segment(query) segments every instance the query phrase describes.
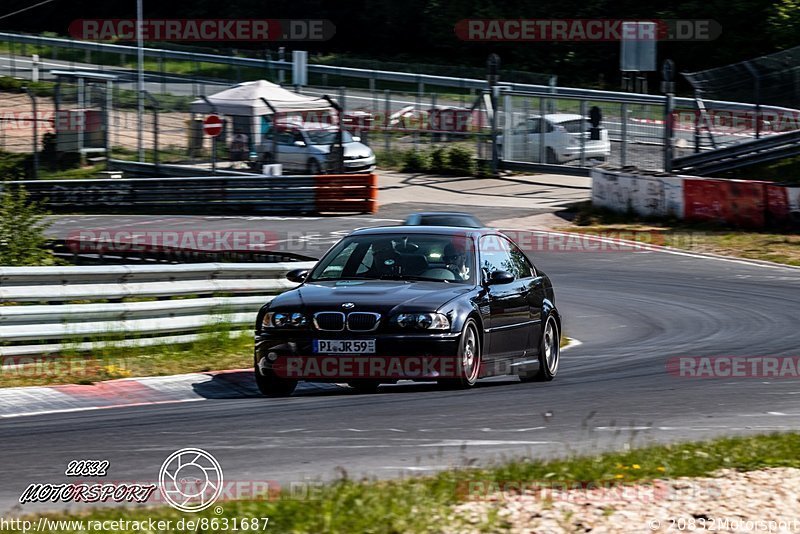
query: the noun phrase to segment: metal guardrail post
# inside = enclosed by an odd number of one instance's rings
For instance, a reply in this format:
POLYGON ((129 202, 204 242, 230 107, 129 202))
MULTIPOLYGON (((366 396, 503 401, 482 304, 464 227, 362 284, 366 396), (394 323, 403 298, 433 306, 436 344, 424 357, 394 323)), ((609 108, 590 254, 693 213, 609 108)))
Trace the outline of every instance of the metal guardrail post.
MULTIPOLYGON (((415 108, 415 112, 420 114, 420 118, 422 114, 422 99, 424 91, 424 83, 417 79, 417 90, 415 108)), ((414 135, 414 150, 417 151, 419 147, 420 139, 420 132, 419 128, 415 128, 414 135)))
POLYGON ((390 123, 391 107, 390 92, 387 88, 384 92, 384 116, 383 120, 384 134, 384 147, 387 154, 391 151, 391 136, 390 129, 391 125, 390 123))
POLYGON ((539 99, 539 122, 538 145, 539 156, 538 163, 548 163, 546 156, 547 153, 545 143, 545 137, 546 123, 545 119, 546 111, 546 105, 545 98, 540 96, 539 99))
POLYGON ((627 165, 627 155, 628 139, 627 135, 628 117, 628 103, 622 103, 620 108, 621 118, 621 166, 624 167, 627 165))
POLYGON ((666 95, 666 99, 664 115, 664 170, 667 172, 672 172, 673 148, 673 121, 674 99, 674 94, 669 91, 666 95))
POLYGON ((154 118, 153 125, 153 133, 154 139, 153 152, 154 164, 157 170, 159 166, 159 112, 160 106, 158 101, 147 91, 144 91, 145 95, 153 107, 154 118))
POLYGON ((579 110, 580 108, 580 128, 581 134, 580 138, 581 142, 580 151, 580 166, 583 167, 585 166, 585 149, 587 133, 588 133, 586 126, 587 104, 586 100, 581 100, 579 110))
POLYGON ((755 112, 755 122, 754 126, 755 130, 755 138, 758 139, 761 137, 760 132, 761 115, 760 92, 760 77, 754 66, 749 61, 745 61, 744 64, 747 69, 753 78, 754 84, 755 112))
POLYGON ((491 127, 491 147, 492 152, 491 163, 491 173, 494 175, 498 173, 499 157, 497 146, 498 126, 499 113, 498 106, 500 87, 495 85, 489 87, 492 108, 491 127))
POLYGON ((34 95, 26 86, 21 89, 27 94, 31 101, 33 116, 33 139, 32 143, 33 163, 33 178, 38 179, 39 160, 38 147, 38 122, 39 120, 37 108, 37 102, 34 95))

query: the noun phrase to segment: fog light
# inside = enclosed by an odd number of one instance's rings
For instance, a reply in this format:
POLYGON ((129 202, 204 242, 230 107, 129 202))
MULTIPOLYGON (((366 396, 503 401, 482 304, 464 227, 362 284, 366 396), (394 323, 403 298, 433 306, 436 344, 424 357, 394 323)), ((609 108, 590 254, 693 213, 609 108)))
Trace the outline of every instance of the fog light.
POLYGON ((275 352, 270 352, 267 354, 267 358, 271 361, 276 361, 279 355, 275 352))

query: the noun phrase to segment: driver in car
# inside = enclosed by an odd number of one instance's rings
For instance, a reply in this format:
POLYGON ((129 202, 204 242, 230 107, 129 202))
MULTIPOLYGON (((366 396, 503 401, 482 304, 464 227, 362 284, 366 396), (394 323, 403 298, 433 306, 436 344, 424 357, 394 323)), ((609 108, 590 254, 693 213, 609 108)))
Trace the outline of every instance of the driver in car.
POLYGON ((370 269, 372 276, 382 276, 395 274, 398 266, 399 255, 395 248, 391 239, 384 239, 376 242, 373 247, 373 261, 370 269))
POLYGON ((444 249, 443 258, 447 269, 451 271, 455 275, 457 279, 468 280, 470 275, 470 267, 466 265, 466 252, 464 248, 458 244, 449 243, 444 249))

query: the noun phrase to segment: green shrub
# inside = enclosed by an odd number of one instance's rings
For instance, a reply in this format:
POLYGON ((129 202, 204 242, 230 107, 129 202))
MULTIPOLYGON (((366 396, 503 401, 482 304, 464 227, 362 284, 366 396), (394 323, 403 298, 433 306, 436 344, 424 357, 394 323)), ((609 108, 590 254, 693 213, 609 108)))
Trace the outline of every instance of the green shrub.
POLYGON ((422 151, 411 150, 404 155, 403 172, 418 173, 427 172, 429 168, 429 158, 422 151))
POLYGON ((475 171, 475 163, 473 155, 468 149, 458 146, 454 146, 449 149, 447 156, 447 167, 452 174, 463 175, 472 175, 475 171))
POLYGON ((402 169, 405 158, 405 152, 398 150, 391 150, 387 151, 375 151, 377 166, 383 169, 392 169, 397 170, 402 169))
POLYGON ((32 156, 28 154, 11 153, 0 151, 0 180, 23 180, 28 177, 32 170, 32 156))
POLYGON ((29 201, 27 192, 23 187, 10 184, 7 182, 2 184, 0 192, 0 264, 5 266, 48 265, 55 263, 55 258, 50 251, 45 247, 47 239, 44 233, 51 223, 46 220, 47 212, 37 203, 29 201))
POLYGON ((447 171, 447 160, 444 148, 440 147, 436 147, 431 150, 430 157, 430 164, 429 169, 431 173, 438 174, 445 174, 447 171))

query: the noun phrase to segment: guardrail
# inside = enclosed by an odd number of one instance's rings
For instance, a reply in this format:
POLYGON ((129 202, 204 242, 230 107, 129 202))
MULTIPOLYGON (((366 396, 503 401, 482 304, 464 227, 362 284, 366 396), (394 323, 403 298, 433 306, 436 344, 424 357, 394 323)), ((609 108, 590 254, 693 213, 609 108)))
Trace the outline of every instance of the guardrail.
POLYGON ((280 213, 293 214, 340 213, 373 213, 377 211, 377 176, 373 174, 346 174, 341 175, 291 176, 260 176, 195 177, 27 181, 9 182, 0 185, 0 194, 3 187, 25 186, 32 200, 41 202, 51 211, 141 213, 280 213))
MULTIPOLYGON (((419 87, 432 86, 479 90, 488 88, 486 80, 356 68, 308 64, 308 72, 314 74, 415 84, 419 87)), ((665 98, 661 95, 640 94, 531 84, 514 83, 502 81, 498 85, 512 91, 540 92, 551 97, 567 97, 598 101, 631 102, 662 104, 665 98)), ((143 56, 161 61, 165 59, 183 60, 198 63, 214 63, 237 67, 249 67, 264 70, 266 74, 270 69, 288 72, 292 70, 292 62, 210 54, 163 49, 143 48, 143 56)), ((136 56, 137 48, 132 46, 0 32, 0 41, 41 46, 51 46, 93 52, 106 52, 136 56)), ((755 111, 760 108, 754 104, 723 101, 705 100, 706 106, 716 106, 731 110, 744 110, 755 111)), ((675 106, 695 109, 696 103, 693 98, 675 97, 675 106)), ((762 113, 765 109, 788 112, 796 110, 774 106, 761 106, 762 113)))
POLYGON ((707 175, 722 172, 743 166, 772 161, 792 157, 800 154, 800 130, 777 134, 761 138, 714 150, 673 159, 673 169, 700 175, 707 175))
POLYGON ((251 327, 260 307, 274 296, 297 285, 285 279, 285 273, 292 269, 313 267, 313 262, 271 264, 208 264, 82 267, 0 267, 0 349, 0 356, 13 356, 55 353, 65 349, 91 350, 106 343, 101 338, 131 338, 121 343, 130 346, 138 346, 187 341, 196 338, 203 329, 220 322, 239 328, 251 327), (133 303, 122 300, 136 298, 133 303))
POLYGON ((77 265, 140 265, 162 263, 271 263, 309 261, 315 261, 315 257, 273 249, 273 244, 258 244, 254 243, 242 248, 228 248, 217 250, 211 248, 179 246, 172 246, 162 243, 156 244, 136 243, 132 238, 127 242, 100 237, 92 238, 82 237, 79 232, 78 236, 67 239, 53 239, 48 241, 47 246, 55 256, 69 263, 77 265))

